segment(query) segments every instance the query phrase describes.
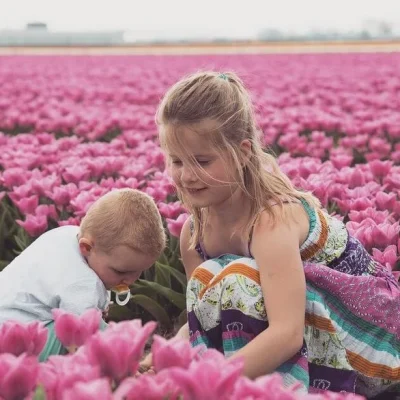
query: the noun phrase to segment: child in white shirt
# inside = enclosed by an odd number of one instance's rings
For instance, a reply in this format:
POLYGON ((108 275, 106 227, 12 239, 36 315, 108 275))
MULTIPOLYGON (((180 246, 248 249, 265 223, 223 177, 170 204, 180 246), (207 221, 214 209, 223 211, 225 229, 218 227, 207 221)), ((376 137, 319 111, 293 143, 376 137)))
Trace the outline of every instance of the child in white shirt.
POLYGON ((40 359, 44 361, 50 354, 63 354, 65 351, 54 335, 54 324, 51 309, 59 308, 79 315, 88 309, 95 308, 105 311, 108 305, 108 289, 130 285, 157 260, 165 246, 165 235, 161 217, 154 200, 143 192, 131 189, 123 189, 112 191, 98 199, 89 209, 79 226, 64 226, 46 232, 37 239, 7 266, 0 274, 0 323, 11 320, 26 323, 36 320, 42 321, 49 329, 48 341, 40 359))

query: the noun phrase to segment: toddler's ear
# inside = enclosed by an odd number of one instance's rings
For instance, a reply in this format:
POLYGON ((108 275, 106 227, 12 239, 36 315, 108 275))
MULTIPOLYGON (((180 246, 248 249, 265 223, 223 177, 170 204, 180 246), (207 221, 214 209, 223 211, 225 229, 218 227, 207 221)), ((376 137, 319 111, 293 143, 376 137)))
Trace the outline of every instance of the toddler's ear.
POLYGON ((87 257, 92 249, 93 248, 93 244, 91 240, 84 237, 81 237, 79 240, 79 246, 81 254, 85 257, 87 257))

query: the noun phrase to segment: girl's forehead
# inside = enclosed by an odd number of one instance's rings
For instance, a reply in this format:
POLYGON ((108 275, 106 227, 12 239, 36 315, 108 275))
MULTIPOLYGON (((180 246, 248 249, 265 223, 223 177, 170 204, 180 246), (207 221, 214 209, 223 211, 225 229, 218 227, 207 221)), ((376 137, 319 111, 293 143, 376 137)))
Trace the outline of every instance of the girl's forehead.
POLYGON ((190 155, 197 153, 199 154, 214 153, 215 146, 210 136, 210 132, 204 131, 191 126, 181 126, 179 127, 165 127, 164 136, 165 134, 164 141, 166 145, 166 150, 171 154, 186 154, 190 153, 190 155))
POLYGON ((204 121, 194 123, 186 124, 182 123, 172 124, 168 124, 164 125, 164 130, 166 134, 177 134, 181 136, 199 136, 203 138, 206 138, 213 134, 215 134, 218 130, 219 125, 216 121, 212 120, 202 120, 204 121))

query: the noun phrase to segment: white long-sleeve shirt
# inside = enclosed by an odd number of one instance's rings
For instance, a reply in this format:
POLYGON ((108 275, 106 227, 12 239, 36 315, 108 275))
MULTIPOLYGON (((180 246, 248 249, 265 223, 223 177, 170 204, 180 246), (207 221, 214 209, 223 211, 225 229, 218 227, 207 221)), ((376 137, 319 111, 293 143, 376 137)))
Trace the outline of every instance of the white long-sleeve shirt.
POLYGON ((54 319, 50 311, 54 308, 59 308, 79 315, 91 307, 105 310, 108 304, 107 290, 98 276, 87 264, 80 252, 77 236, 80 227, 74 226, 63 226, 46 232, 37 239, 7 266, 0 274, 0 324, 8 320, 27 322, 38 320, 46 323, 54 319))

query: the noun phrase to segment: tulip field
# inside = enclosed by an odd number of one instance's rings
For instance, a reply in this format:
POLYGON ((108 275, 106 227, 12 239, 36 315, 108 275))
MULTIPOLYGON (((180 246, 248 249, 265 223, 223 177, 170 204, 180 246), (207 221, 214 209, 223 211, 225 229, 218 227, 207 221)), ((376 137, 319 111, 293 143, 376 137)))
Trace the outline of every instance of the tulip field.
MULTIPOLYGON (((137 188, 153 196, 165 221, 169 239, 168 246, 161 259, 131 287, 131 301, 125 306, 113 305, 110 310, 111 329, 82 337, 78 343, 62 331, 81 331, 79 318, 71 319, 69 328, 63 327, 60 315, 57 335, 66 346, 81 346, 73 355, 56 357, 44 363, 38 363, 37 356, 44 345, 46 333, 40 325, 23 326, 7 324, 0 327, 0 399, 189 399, 211 399, 218 392, 218 399, 265 399, 265 393, 270 393, 270 399, 354 399, 358 396, 330 393, 309 395, 296 393, 296 388, 283 389, 277 375, 251 381, 240 376, 241 364, 224 361, 220 355, 210 350, 208 357, 200 357, 186 344, 165 339, 185 318, 186 280, 179 257, 179 236, 181 228, 188 215, 177 199, 173 186, 165 171, 164 157, 158 143, 155 110, 166 89, 185 74, 202 70, 235 71, 244 81, 251 93, 264 143, 277 155, 280 166, 298 187, 312 191, 329 212, 344 220, 349 231, 362 242, 375 259, 399 276, 400 264, 400 53, 364 54, 328 54, 135 56, 2 56, 0 62, 0 270, 42 233, 59 225, 77 224, 93 201, 113 188, 137 188), (156 374, 134 375, 147 340, 154 331, 153 350, 156 374)), ((101 318, 93 313, 89 319, 101 318)))

